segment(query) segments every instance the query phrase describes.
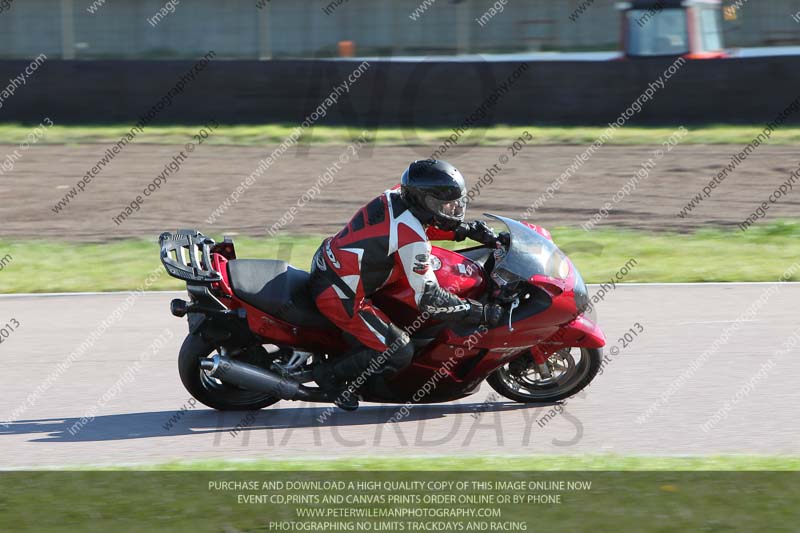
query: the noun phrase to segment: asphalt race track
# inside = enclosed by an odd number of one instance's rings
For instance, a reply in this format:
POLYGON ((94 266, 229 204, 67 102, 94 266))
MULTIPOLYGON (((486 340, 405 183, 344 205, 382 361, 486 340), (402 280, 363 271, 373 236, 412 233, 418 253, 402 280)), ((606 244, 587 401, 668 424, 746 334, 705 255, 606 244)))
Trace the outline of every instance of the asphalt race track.
POLYGON ((528 408, 496 397, 488 386, 462 402, 414 408, 409 418, 391 426, 385 424, 398 407, 365 404, 355 413, 338 412, 322 425, 315 420, 326 405, 284 402, 256 413, 238 412, 222 414, 199 405, 192 407, 177 375, 176 352, 187 330, 185 321, 171 317, 166 306, 175 293, 151 293, 141 296, 100 335, 89 334, 125 300, 126 294, 33 296, 13 295, 0 297, 0 324, 15 319, 20 325, 0 346, 3 382, 0 423, 1 468, 90 464, 128 464, 213 458, 305 458, 375 456, 582 454, 614 453, 668 455, 734 453, 797 454, 800 450, 796 407, 800 402, 798 349, 778 353, 786 339, 800 332, 794 311, 800 295, 800 284, 623 285, 608 294, 598 311, 609 342, 605 353, 619 350, 585 394, 568 400, 564 406, 528 408), (638 322, 644 330, 623 349, 620 337, 638 322), (729 412, 708 426, 709 419, 728 402, 729 412), (164 345, 153 355, 147 350, 159 337, 164 345), (728 332, 715 350, 707 351, 727 327, 728 332), (58 368, 89 337, 80 354, 58 368))

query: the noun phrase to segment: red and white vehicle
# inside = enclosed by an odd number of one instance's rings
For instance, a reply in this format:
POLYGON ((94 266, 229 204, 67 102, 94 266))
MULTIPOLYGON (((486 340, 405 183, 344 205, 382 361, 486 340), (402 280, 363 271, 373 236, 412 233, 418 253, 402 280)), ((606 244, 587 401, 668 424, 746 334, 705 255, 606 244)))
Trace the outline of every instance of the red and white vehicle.
POLYGON ((626 2, 619 2, 617 6, 622 15, 621 32, 622 49, 626 58, 638 58, 683 56, 688 59, 714 59, 728 57, 723 45, 722 16, 722 0, 633 0, 626 2))

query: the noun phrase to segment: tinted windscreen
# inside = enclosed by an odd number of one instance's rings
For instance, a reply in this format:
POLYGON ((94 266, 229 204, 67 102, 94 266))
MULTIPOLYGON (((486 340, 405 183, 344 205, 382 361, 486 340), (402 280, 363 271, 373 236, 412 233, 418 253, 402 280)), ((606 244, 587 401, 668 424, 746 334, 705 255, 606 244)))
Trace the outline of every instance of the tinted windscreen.
POLYGON ((497 260, 494 271, 498 275, 502 277, 506 282, 527 281, 534 275, 542 275, 554 278, 565 279, 569 273, 569 263, 566 257, 556 245, 532 229, 517 221, 496 215, 487 214, 487 216, 499 220, 507 226, 511 239, 511 243, 507 252, 497 260))

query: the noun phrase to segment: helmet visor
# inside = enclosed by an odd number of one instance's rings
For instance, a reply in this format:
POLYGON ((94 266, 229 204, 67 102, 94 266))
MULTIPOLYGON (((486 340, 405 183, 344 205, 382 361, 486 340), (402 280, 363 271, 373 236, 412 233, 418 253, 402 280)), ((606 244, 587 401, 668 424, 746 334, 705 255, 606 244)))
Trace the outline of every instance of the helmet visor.
POLYGON ((442 200, 429 196, 424 199, 427 207, 431 213, 437 216, 452 220, 463 221, 466 207, 466 194, 460 198, 455 200, 442 200))

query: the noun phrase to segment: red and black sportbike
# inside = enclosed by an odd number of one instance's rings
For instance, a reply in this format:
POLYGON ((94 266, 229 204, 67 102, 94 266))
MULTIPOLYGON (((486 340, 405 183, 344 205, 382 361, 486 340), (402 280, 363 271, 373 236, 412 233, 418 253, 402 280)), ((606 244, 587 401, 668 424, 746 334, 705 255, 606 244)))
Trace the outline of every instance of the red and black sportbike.
MULTIPOLYGON (((411 289, 405 281, 383 288, 371 298, 396 324, 410 333, 416 350, 412 365, 387 379, 369 379, 358 391, 364 401, 387 403, 428 403, 452 401, 475 393, 484 380, 501 395, 518 402, 533 403, 553 402, 571 396, 588 385, 600 368, 605 337, 595 321, 585 310, 590 306, 587 288, 579 272, 543 228, 496 215, 486 215, 508 226, 507 238, 496 249, 480 246, 454 251, 433 247, 431 259, 439 285, 462 297, 497 302, 507 306, 508 321, 493 328, 467 326, 461 323, 425 321, 398 296, 411 289)), ((179 373, 185 387, 197 400, 212 408, 224 410, 260 409, 281 400, 334 401, 313 382, 313 367, 325 359, 340 357, 348 348, 341 331, 320 314, 312 300, 308 286, 309 274, 282 261, 237 259, 231 239, 218 243, 196 231, 183 230, 160 235, 161 259, 169 275, 186 281, 190 301, 172 300, 171 313, 178 317, 188 316, 189 332, 179 354, 179 373)))

